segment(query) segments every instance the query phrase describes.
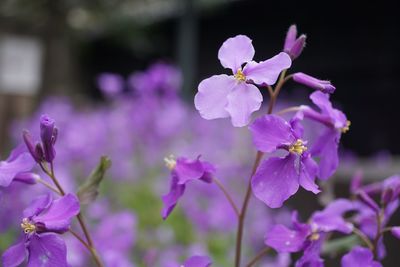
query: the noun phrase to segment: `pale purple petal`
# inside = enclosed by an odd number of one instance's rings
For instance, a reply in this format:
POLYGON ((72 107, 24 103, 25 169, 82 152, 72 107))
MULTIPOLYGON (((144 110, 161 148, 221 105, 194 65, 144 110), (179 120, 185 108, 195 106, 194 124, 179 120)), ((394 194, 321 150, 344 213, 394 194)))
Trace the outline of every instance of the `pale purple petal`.
POLYGON ((3 266, 6 267, 16 267, 23 263, 27 255, 27 252, 24 240, 23 241, 9 248, 3 253, 2 258, 3 266))
POLYGON ((36 215, 40 214, 42 212, 50 206, 52 202, 52 198, 50 194, 45 194, 34 199, 30 204, 23 212, 24 219, 25 218, 29 218, 36 215))
POLYGON ((67 256, 66 246, 62 238, 56 234, 52 233, 44 233, 42 234, 36 234, 31 237, 29 246, 28 248, 29 252, 29 256, 28 263, 27 267, 55 267, 53 266, 62 267, 68 267, 66 256, 67 256))
POLYGON ((295 164, 296 156, 290 153, 289 155, 284 158, 270 158, 262 162, 253 177, 251 182, 254 195, 266 204, 271 208, 278 208, 282 206, 283 202, 296 193, 299 187, 299 176, 295 168, 295 164))
POLYGON ((195 97, 194 103, 196 108, 204 119, 210 120, 213 119, 229 117, 229 114, 225 107, 228 105, 228 100, 227 95, 231 92, 237 81, 235 80, 233 76, 223 75, 215 75, 211 77, 206 79, 205 79, 200 83, 198 88, 198 92, 195 97))
POLYGON ((165 220, 173 210, 175 207, 179 199, 183 194, 185 190, 185 184, 180 185, 178 182, 179 179, 176 174, 172 173, 172 176, 170 188, 170 192, 162 197, 162 199, 164 206, 161 213, 163 219, 165 220))
POLYGON ((300 185, 305 189, 314 193, 314 194, 318 194, 320 191, 318 186, 315 182, 315 178, 318 172, 318 166, 316 162, 312 159, 308 153, 304 155, 303 155, 301 159, 300 179, 299 180, 300 185))
POLYGON ((226 68, 229 68, 235 73, 240 69, 242 64, 250 61, 253 59, 255 52, 254 48, 252 44, 252 40, 246 36, 242 35, 237 35, 237 36, 227 39, 223 44, 219 50, 218 55, 220 61, 222 66, 226 68))
POLYGON ((243 82, 239 82, 228 95, 228 104, 226 107, 226 111, 230 114, 233 126, 238 127, 242 127, 247 125, 250 121, 252 113, 260 109, 263 99, 262 95, 257 87, 251 84, 248 84, 243 82))
POLYGON ((249 127, 252 134, 254 144, 257 149, 263 152, 272 152, 276 150, 279 146, 284 145, 289 145, 295 141, 290 124, 280 117, 276 115, 266 115, 256 119, 249 127))
POLYGON ((207 256, 192 256, 184 262, 182 266, 185 267, 207 267, 211 266, 212 262, 212 260, 207 256))
POLYGON ((321 92, 320 91, 316 91, 310 95, 310 98, 314 104, 318 106, 321 110, 323 115, 327 115, 330 119, 331 123, 333 127, 339 129, 346 126, 347 122, 347 119, 343 112, 339 110, 332 107, 332 104, 329 99, 329 95, 321 92))
POLYGON ((293 80, 296 82, 304 85, 314 89, 319 90, 324 93, 330 93, 330 94, 334 92, 336 88, 332 85, 330 81, 322 80, 316 78, 301 72, 300 72, 293 74, 293 80))
POLYGON ((345 220, 343 217, 346 212, 356 209, 356 205, 353 202, 346 199, 337 199, 326 207, 324 210, 315 212, 312 216, 311 220, 312 226, 316 228, 320 231, 325 232, 338 231, 344 233, 351 233, 353 229, 353 225, 345 220))
POLYGON ((72 194, 68 194, 56 200, 55 200, 47 210, 32 219, 37 223, 43 224, 44 228, 48 231, 60 232, 61 233, 69 230, 72 218, 78 214, 80 210, 80 206, 78 198, 72 194))
POLYGON ((258 63, 253 61, 250 62, 244 67, 243 72, 248 80, 252 80, 256 84, 262 85, 263 84, 272 85, 276 82, 278 78, 280 73, 284 70, 290 68, 291 64, 291 60, 289 54, 282 52, 277 55, 265 61, 262 61, 258 63))
POLYGON ((341 266, 344 267, 382 267, 382 265, 378 262, 373 260, 373 254, 369 249, 358 246, 352 249, 348 254, 344 255, 341 261, 341 266))
POLYGON ((302 257, 296 262, 295 267, 323 267, 324 265, 324 261, 320 256, 321 249, 325 239, 325 235, 321 234, 318 240, 310 242, 308 245, 305 249, 302 257))
POLYGON ((294 24, 290 26, 286 35, 283 51, 288 52, 289 52, 293 45, 296 40, 297 34, 297 28, 294 24))
POLYGON ((204 172, 204 168, 202 162, 198 159, 194 160, 190 160, 182 157, 177 159, 176 165, 173 171, 176 172, 178 179, 179 177, 178 184, 184 184, 189 181, 191 180, 195 180, 199 179, 203 176, 204 172))
POLYGON ((399 239, 400 239, 400 226, 395 226, 397 227, 392 227, 391 230, 392 235, 399 239))
POLYGON ((12 181, 17 174, 21 172, 27 172, 31 170, 34 166, 35 162, 29 152, 24 152, 19 154, 14 151, 9 157, 10 161, 0 161, 0 187, 5 187, 9 186, 12 181))
POLYGON ((333 175, 337 168, 339 164, 338 148, 339 144, 340 136, 341 136, 340 132, 335 129, 328 128, 318 138, 313 145, 310 150, 311 156, 320 156, 319 167, 319 178, 325 180, 329 178, 333 175))
POLYGON ((265 244, 273 248, 280 253, 285 252, 298 252, 302 249, 307 238, 310 233, 310 229, 307 225, 303 224, 303 227, 293 230, 289 229, 283 225, 276 225, 271 228, 268 232, 265 237, 265 244))

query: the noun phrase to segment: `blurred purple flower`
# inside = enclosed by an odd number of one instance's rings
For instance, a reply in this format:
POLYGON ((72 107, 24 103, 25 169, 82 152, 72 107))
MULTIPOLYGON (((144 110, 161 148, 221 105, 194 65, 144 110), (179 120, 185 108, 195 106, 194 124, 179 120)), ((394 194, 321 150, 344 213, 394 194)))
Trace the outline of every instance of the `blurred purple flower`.
POLYGON ((101 73, 97 78, 97 85, 103 94, 104 96, 108 97, 113 98, 118 95, 121 94, 124 88, 124 80, 122 76, 118 74, 112 73, 101 73))
POLYGON ((251 114, 259 109, 263 98, 258 88, 251 83, 260 85, 265 84, 271 85, 275 83, 281 71, 291 66, 291 61, 288 55, 283 52, 266 61, 258 62, 252 61, 255 52, 252 44, 252 40, 243 35, 240 35, 227 39, 223 44, 219 50, 218 57, 223 67, 231 69, 234 75, 229 76, 224 74, 220 75, 215 75, 202 81, 199 85, 198 92, 195 97, 195 106, 203 118, 209 120, 213 119, 231 117, 233 126, 240 127, 247 125, 249 123, 251 114), (246 64, 242 70, 243 63, 247 63, 246 64))
POLYGON ((64 241, 56 233, 60 234, 68 231, 71 223, 71 219, 78 214, 80 209, 79 202, 76 196, 69 194, 56 200, 51 199, 51 195, 48 194, 37 198, 33 201, 29 207, 25 209, 23 213, 24 217, 22 221, 21 226, 25 234, 21 242, 11 247, 4 252, 3 257, 3 263, 4 267, 15 267, 21 264, 28 254, 28 261, 27 266, 32 267, 38 266, 49 267, 53 266, 68 267, 66 259, 66 247, 64 241))
POLYGON ((195 255, 197 256, 193 256, 188 259, 183 263, 182 267, 207 267, 211 266, 212 262, 212 260, 207 256, 199 256, 195 255))
POLYGON ((303 131, 302 127, 297 120, 292 120, 290 124, 280 117, 275 115, 266 115, 255 120, 249 128, 253 136, 253 141, 256 147, 259 151, 271 153, 279 149, 287 150, 288 154, 284 157, 271 157, 263 161, 252 178, 252 189, 255 196, 272 208, 278 208, 282 206, 283 202, 296 193, 300 185, 301 187, 316 194, 320 192, 316 183, 315 185, 315 178, 318 171, 318 166, 307 151, 306 142, 301 139, 303 131))
POLYGON ((348 253, 342 257, 341 264, 342 267, 382 267, 382 266, 379 262, 375 261, 372 253, 369 249, 358 246, 356 246, 348 253))

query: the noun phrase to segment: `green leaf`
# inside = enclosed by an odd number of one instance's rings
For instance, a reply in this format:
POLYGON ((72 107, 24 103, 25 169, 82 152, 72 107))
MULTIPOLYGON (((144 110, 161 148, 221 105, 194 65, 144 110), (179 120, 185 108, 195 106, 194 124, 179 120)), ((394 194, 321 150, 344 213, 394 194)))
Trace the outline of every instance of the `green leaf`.
POLYGON ((111 166, 111 161, 108 157, 104 156, 102 156, 99 163, 91 173, 84 183, 79 187, 77 194, 80 201, 80 203, 84 205, 94 201, 98 195, 98 189, 100 184, 104 177, 105 173, 111 166))

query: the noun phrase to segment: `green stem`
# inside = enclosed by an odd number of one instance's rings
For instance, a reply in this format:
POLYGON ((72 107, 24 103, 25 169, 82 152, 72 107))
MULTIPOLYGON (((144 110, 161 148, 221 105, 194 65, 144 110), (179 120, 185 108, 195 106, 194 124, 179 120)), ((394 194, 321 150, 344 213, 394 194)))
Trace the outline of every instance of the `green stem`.
POLYGON ((271 249, 269 248, 271 247, 267 247, 265 248, 256 255, 246 266, 247 267, 251 267, 255 264, 267 254, 269 253, 271 249))
POLYGON ((213 180, 213 181, 219 188, 223 193, 234 210, 237 216, 239 217, 240 213, 238 208, 228 191, 227 191, 223 185, 218 179, 214 177, 213 180))

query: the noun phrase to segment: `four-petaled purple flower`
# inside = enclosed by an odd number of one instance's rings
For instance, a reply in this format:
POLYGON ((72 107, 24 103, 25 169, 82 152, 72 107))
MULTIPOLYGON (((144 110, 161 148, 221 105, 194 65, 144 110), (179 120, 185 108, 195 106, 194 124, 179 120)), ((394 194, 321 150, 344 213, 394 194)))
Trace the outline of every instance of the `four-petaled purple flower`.
POLYGON ((57 235, 68 231, 71 223, 71 219, 79 213, 80 207, 77 197, 71 194, 68 194, 54 201, 50 194, 36 198, 23 213, 24 217, 22 221, 21 226, 24 232, 24 236, 20 242, 6 250, 3 255, 3 267, 17 267, 25 261, 26 256, 28 256, 27 267, 34 267, 41 266, 44 267, 52 267, 54 266, 65 267, 69 266, 66 259, 66 247, 63 239, 57 235))
POLYGON ((284 201, 297 192, 299 186, 316 194, 320 192, 315 182, 315 178, 318 171, 318 166, 307 151, 306 142, 302 139, 303 130, 297 119, 293 119, 290 124, 280 117, 276 115, 266 115, 255 120, 249 128, 253 136, 253 141, 256 147, 259 151, 271 153, 280 150, 285 150, 289 153, 283 157, 271 157, 263 161, 258 168, 251 181, 253 193, 258 198, 272 208, 276 208, 281 207, 284 201))
POLYGON ((162 216, 164 220, 168 217, 176 205, 178 200, 184 193, 186 187, 186 183, 193 180, 200 180, 208 183, 212 183, 212 176, 215 171, 215 167, 210 163, 205 161, 201 161, 199 156, 196 160, 190 160, 186 158, 181 157, 176 160, 171 157, 165 159, 167 167, 171 170, 171 177, 170 192, 162 197, 164 207, 162 211, 162 216))
POLYGON ((375 261, 374 261, 372 252, 369 249, 357 246, 356 246, 348 253, 342 257, 341 264, 342 267, 382 267, 382 266, 379 262, 375 261))
POLYGON ((271 85, 275 83, 281 71, 291 66, 291 59, 286 53, 282 52, 270 59, 258 63, 252 60, 255 52, 251 39, 243 35, 239 35, 225 41, 219 50, 218 57, 223 67, 231 69, 234 75, 229 76, 224 74, 220 75, 215 75, 202 81, 199 85, 198 92, 195 97, 195 106, 202 117, 209 120, 213 119, 231 117, 233 126, 240 127, 247 125, 253 112, 259 110, 263 99, 259 90, 254 84, 261 85, 266 84, 271 85), (242 68, 243 63, 247 64, 242 68))
POLYGON ((212 263, 212 260, 207 256, 201 256, 195 255, 186 260, 180 267, 210 267, 212 263))
POLYGON ((307 118, 318 122, 325 126, 322 132, 315 141, 313 145, 310 149, 310 153, 313 157, 317 155, 320 159, 319 164, 319 179, 327 179, 333 175, 337 168, 339 163, 338 148, 341 134, 349 131, 350 123, 343 112, 337 109, 333 108, 328 95, 318 91, 316 91, 309 96, 312 102, 320 108, 320 113, 311 108, 303 105, 301 112, 300 110, 295 116, 300 119, 307 118))
POLYGON ((34 166, 35 162, 24 146, 20 145, 11 152, 8 158, 4 161, 0 161, 0 187, 6 187, 10 185, 12 181, 17 181, 32 184, 36 183, 37 175, 30 172, 34 166))
POLYGON ((356 207, 353 202, 343 199, 338 199, 327 206, 324 210, 315 212, 307 224, 298 222, 297 212, 293 212, 292 217, 292 228, 290 229, 283 225, 274 225, 267 233, 265 239, 265 244, 273 248, 280 253, 291 252, 289 253, 304 251, 303 255, 296 263, 295 267, 316 266, 323 266, 323 261, 320 257, 320 253, 323 242, 327 233, 335 231, 347 234, 351 233, 353 229, 353 225, 345 220, 343 217, 346 212, 356 209, 356 207))

